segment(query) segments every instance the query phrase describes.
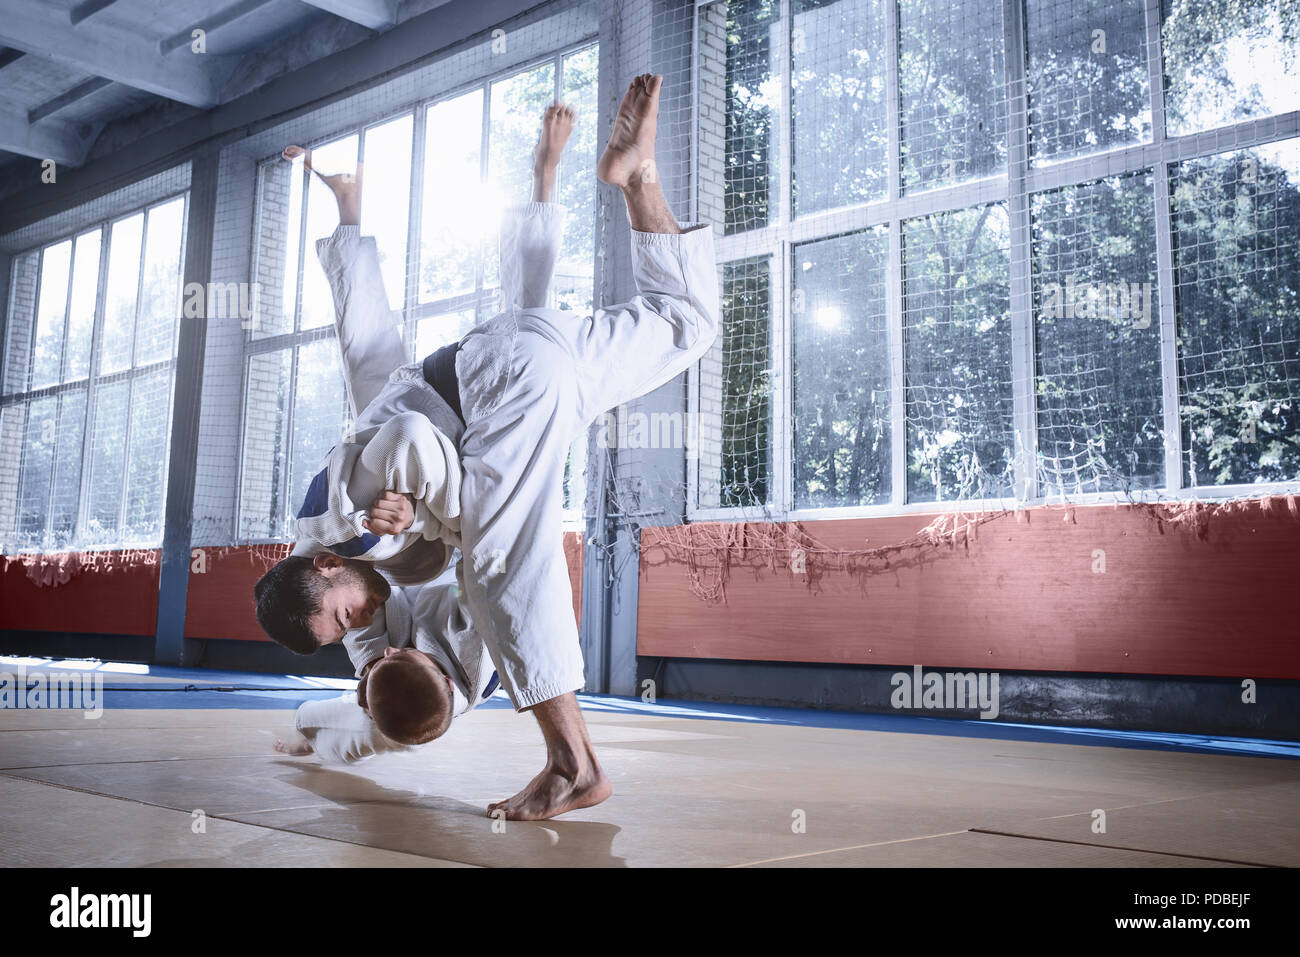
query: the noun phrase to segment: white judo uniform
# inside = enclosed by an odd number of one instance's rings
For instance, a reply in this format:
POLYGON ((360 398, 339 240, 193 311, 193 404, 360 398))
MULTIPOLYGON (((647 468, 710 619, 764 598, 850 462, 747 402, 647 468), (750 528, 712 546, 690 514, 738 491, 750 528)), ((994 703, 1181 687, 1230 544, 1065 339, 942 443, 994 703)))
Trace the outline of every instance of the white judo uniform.
POLYGON ((465 427, 424 379, 420 363, 406 364, 371 240, 347 226, 317 246, 335 298, 346 375, 361 377, 349 387, 353 402, 369 401, 348 441, 359 448, 334 453, 315 493, 316 527, 299 519, 299 535, 340 538, 340 542, 302 541, 294 552, 306 555, 322 546, 407 576, 436 565, 426 554, 431 546, 458 544, 462 552, 460 598, 516 710, 583 687, 584 673, 562 541, 562 476, 569 446, 598 415, 666 383, 698 360, 715 339, 719 326, 718 280, 712 230, 708 224, 683 224, 680 236, 632 231, 632 270, 638 294, 627 303, 603 307, 592 316, 547 307, 552 272, 559 252, 566 209, 558 204, 533 202, 508 211, 502 223, 500 254, 504 312, 467 333, 454 360, 465 427), (417 494, 420 525, 386 541, 359 533, 365 505, 383 488, 417 494), (384 433, 383 423, 410 411, 424 415, 431 425, 410 439, 384 433), (460 480, 458 515, 446 489, 437 489, 439 478, 460 480), (392 441, 380 454, 367 456, 368 444, 383 433, 392 441), (385 361, 402 365, 383 384, 375 380, 385 361), (460 472, 456 474, 445 439, 459 448, 460 472), (405 553, 423 549, 426 557, 412 561, 405 553))
MULTIPOLYGON (((497 673, 481 639, 474 631, 462 608, 453 571, 449 570, 433 582, 418 586, 396 586, 367 628, 350 631, 343 641, 358 678, 369 662, 382 656, 387 647, 413 647, 433 658, 453 680, 453 718, 465 714, 492 696, 499 685, 497 673)), ((385 737, 359 705, 355 691, 338 698, 303 703, 296 712, 294 728, 312 744, 314 751, 326 762, 353 763, 381 752, 404 751, 411 748, 385 737)))

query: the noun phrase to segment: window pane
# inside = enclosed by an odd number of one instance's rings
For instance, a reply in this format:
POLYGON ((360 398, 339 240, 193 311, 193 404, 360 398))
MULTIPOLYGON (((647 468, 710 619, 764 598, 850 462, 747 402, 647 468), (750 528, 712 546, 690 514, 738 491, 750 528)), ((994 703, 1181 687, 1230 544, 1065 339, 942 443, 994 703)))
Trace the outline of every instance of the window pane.
POLYGON ((243 426, 239 534, 241 538, 270 538, 280 534, 284 515, 289 511, 283 500, 284 472, 288 463, 288 401, 292 359, 292 349, 282 350, 249 356, 243 426))
POLYGON ((1006 117, 1002 5, 981 0, 913 0, 899 5, 900 53, 900 95, 903 182, 909 191, 941 186, 994 174, 1005 168, 1006 117))
POLYGON ((1175 272, 1185 484, 1191 486, 1295 480, 1300 475, 1300 139, 1183 162, 1171 168, 1175 272))
POLYGON ((794 0, 791 40, 794 208, 798 215, 884 197, 888 188, 888 112, 886 106, 886 16, 884 0, 794 0))
POLYGON ((83 456, 83 438, 86 408, 86 393, 84 388, 62 394, 60 405, 54 465, 53 487, 50 528, 50 546, 56 548, 68 547, 74 541, 80 494, 83 456))
POLYGON ((596 188, 595 169, 597 142, 596 136, 598 48, 593 45, 564 58, 562 66, 562 100, 575 109, 578 118, 558 173, 557 200, 569 209, 565 227, 560 258, 556 265, 552 289, 557 307, 571 309, 587 315, 593 311, 596 188))
POLYGON ((168 454, 168 423, 171 394, 171 368, 165 368, 136 379, 133 385, 129 458, 126 482, 125 508, 121 538, 126 543, 155 544, 161 540, 165 494, 165 479, 168 454))
POLYGON ((92 456, 86 529, 87 544, 102 544, 115 543, 118 536, 118 517, 123 497, 124 479, 123 472, 126 456, 124 428, 129 413, 130 381, 122 380, 99 386, 95 394, 91 452, 92 456))
POLYGON ((391 309, 398 311, 404 308, 411 181, 413 114, 407 114, 389 122, 365 131, 362 205, 360 221, 362 234, 376 237, 380 267, 391 309))
POLYGON ((1154 203, 1151 173, 1146 172, 1040 194, 1033 198, 1034 314, 1036 318, 1038 443, 1042 496, 1154 488, 1164 485, 1160 322, 1155 267, 1154 203))
MULTIPOLYGON (((499 224, 501 212, 508 207, 531 200, 532 152, 538 138, 542 112, 555 100, 555 68, 550 62, 492 84, 491 92, 488 158, 487 213, 494 228, 499 224)), ((484 286, 498 285, 498 256, 494 255, 496 235, 485 236, 486 247, 483 262, 484 286)))
POLYGON ((48 517, 53 461, 54 444, 57 432, 57 397, 50 396, 30 402, 24 442, 17 522, 17 543, 24 547, 43 547, 48 517))
POLYGON ((147 220, 140 320, 137 334, 135 364, 140 365, 170 358, 173 354, 176 329, 176 320, 180 307, 182 257, 184 241, 184 196, 149 210, 147 220))
POLYGON ((701 411, 699 479, 699 502, 704 507, 761 506, 769 503, 772 462, 771 410, 771 265, 768 256, 723 264, 721 288, 722 332, 701 362, 701 411))
POLYGON ((475 324, 475 310, 471 308, 457 312, 427 317, 419 321, 417 328, 416 359, 422 359, 443 346, 458 341, 466 335, 475 324))
POLYGON ((102 229, 95 229, 80 236, 76 239, 73 272, 73 284, 68 325, 67 358, 65 381, 87 377, 89 373, 93 331, 98 294, 102 229))
POLYGON ((891 486, 890 356, 887 311, 888 228, 881 227, 865 232, 795 246, 793 261, 794 290, 792 308, 794 435, 793 441, 794 503, 795 508, 865 505, 889 501, 891 486))
POLYGON ((778 59, 783 48, 779 4, 766 0, 735 0, 701 8, 699 24, 700 44, 699 92, 700 164, 699 204, 703 218, 723 222, 726 235, 765 226, 779 218, 778 152, 781 92, 778 59))
POLYGON ((1009 305, 1009 229, 1006 208, 999 204, 907 220, 903 225, 905 383, 908 434, 907 465, 909 502, 999 497, 1011 492, 1014 442, 1009 305))
MULTIPOLYGON (((316 240, 331 236, 339 223, 338 207, 332 192, 314 175, 307 183, 307 211, 305 247, 303 251, 302 307, 300 328, 304 330, 333 324, 334 312, 332 295, 322 267, 316 255, 316 240)), ((313 167, 326 174, 355 172, 357 161, 358 136, 353 134, 315 148, 312 153, 313 167)))
POLYGON ((1300 102, 1300 5, 1291 0, 1253 0, 1235 4, 1208 3, 1203 0, 1162 0, 1166 125, 1169 135, 1181 135, 1210 129, 1261 116, 1275 115, 1295 110, 1300 102))
POLYGON ((291 534, 292 521, 304 500, 312 478, 319 471, 328 452, 339 440, 347 424, 347 408, 338 346, 333 337, 301 346, 299 351, 293 420, 293 437, 288 507, 286 518, 290 521, 281 534, 291 534))
POLYGON ((430 106, 427 113, 422 206, 419 300, 425 302, 474 291, 476 282, 479 251, 484 248, 491 224, 485 211, 486 199, 482 183, 481 150, 483 90, 477 89, 462 96, 430 106))
POLYGON ((251 335, 255 339, 293 331, 298 292, 302 198, 304 176, 303 159, 300 155, 291 163, 278 158, 259 167, 258 234, 255 253, 258 290, 257 309, 251 335))
POLYGON ((1025 8, 1029 58, 1027 78, 1031 153, 1038 160, 1078 155, 1151 139, 1151 128, 1144 0, 1029 0, 1025 8))
POLYGON ((56 383, 60 380, 72 242, 65 241, 44 249, 42 257, 39 304, 36 317, 35 345, 30 388, 37 389, 56 383))
POLYGON ((106 374, 127 368, 131 361, 139 281, 140 259, 144 214, 138 213, 128 218, 114 223, 111 228, 104 326, 99 352, 98 374, 106 374))
POLYGON ((29 362, 31 355, 31 334, 36 308, 36 301, 41 255, 39 249, 13 255, 4 344, 4 394, 12 394, 26 390, 29 377, 29 362))

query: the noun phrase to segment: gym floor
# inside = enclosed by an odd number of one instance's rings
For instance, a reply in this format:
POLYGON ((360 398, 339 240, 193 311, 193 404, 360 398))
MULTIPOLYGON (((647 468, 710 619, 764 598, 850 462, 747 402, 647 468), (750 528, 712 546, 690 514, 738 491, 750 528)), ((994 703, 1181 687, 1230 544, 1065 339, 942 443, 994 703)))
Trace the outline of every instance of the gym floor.
MULTIPOLYGON (((434 866, 1088 866, 1113 867, 1300 866, 1300 745, 1278 742, 1004 725, 967 721, 581 696, 592 737, 616 794, 600 806, 541 823, 497 822, 485 816, 486 803, 512 794, 540 769, 544 748, 535 724, 499 694, 434 743, 411 753, 381 756, 348 768, 323 767, 316 758, 274 754, 271 742, 289 731, 298 702, 352 689, 353 681, 88 663, 79 666, 104 677, 104 712, 94 720, 75 710, 0 710, 0 866, 434 866)), ((68 670, 69 662, 0 658, 3 671, 68 670)))

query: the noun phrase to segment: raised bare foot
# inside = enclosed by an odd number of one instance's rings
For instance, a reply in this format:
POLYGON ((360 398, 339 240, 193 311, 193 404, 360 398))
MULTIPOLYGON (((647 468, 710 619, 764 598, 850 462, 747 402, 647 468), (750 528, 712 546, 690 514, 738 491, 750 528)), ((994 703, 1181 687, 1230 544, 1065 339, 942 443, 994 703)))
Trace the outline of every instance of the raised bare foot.
POLYGON ((645 182, 654 181, 657 176, 654 155, 660 89, 664 78, 660 75, 642 74, 632 81, 621 103, 610 137, 597 165, 598 180, 625 188, 638 180, 645 182))
POLYGON ((573 129, 576 114, 574 110, 565 104, 557 102, 547 107, 543 115, 539 139, 533 151, 535 175, 553 175, 573 129))
POLYGON ((325 175, 312 166, 311 151, 295 145, 290 145, 282 153, 282 157, 291 162, 299 156, 303 157, 304 167, 315 174, 333 193, 340 209, 341 217, 344 222, 355 222, 359 209, 362 184, 363 163, 358 162, 354 173, 340 173, 325 175))
POLYGON ((591 756, 584 770, 575 775, 564 774, 551 762, 521 791, 512 797, 489 805, 488 816, 494 816, 496 812, 503 811, 507 820, 545 820, 566 812, 596 805, 607 799, 612 793, 612 785, 591 756))
POLYGON ((294 738, 288 742, 277 739, 273 744, 273 750, 279 753, 296 756, 305 755, 313 753, 313 748, 307 740, 296 734, 294 738))

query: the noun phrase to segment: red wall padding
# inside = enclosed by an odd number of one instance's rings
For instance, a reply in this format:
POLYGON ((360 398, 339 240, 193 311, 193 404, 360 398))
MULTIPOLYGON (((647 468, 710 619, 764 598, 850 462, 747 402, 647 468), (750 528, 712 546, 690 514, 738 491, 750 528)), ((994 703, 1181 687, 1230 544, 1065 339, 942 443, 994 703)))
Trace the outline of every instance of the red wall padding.
POLYGON ((134 635, 153 635, 157 625, 159 575, 158 552, 154 551, 142 562, 139 552, 99 554, 94 557, 104 560, 74 573, 63 583, 38 586, 28 574, 28 567, 19 555, 0 563, 0 629, 134 635))
MULTIPOLYGON (((664 557, 654 546, 664 537, 654 529, 643 529, 638 618, 638 653, 652 656, 1081 672, 1141 673, 1300 679, 1300 620, 1295 599, 1300 586, 1300 522, 1283 508, 1266 513, 1252 503, 1244 511, 1212 519, 1206 540, 1135 509, 1106 506, 1029 510, 1021 521, 1010 515, 985 523, 967 549, 942 547, 915 564, 899 563, 862 581, 831 572, 824 575, 817 595, 785 564, 779 571, 733 568, 725 602, 703 602, 692 593, 688 568, 682 564, 653 565, 664 557), (1092 572, 1094 549, 1105 550, 1106 573, 1092 572)), ((914 516, 807 523, 808 533, 835 549, 881 547, 911 537, 935 516, 914 516)))

